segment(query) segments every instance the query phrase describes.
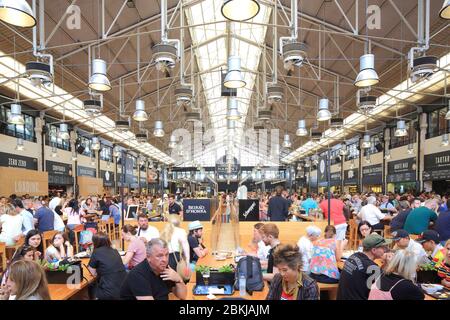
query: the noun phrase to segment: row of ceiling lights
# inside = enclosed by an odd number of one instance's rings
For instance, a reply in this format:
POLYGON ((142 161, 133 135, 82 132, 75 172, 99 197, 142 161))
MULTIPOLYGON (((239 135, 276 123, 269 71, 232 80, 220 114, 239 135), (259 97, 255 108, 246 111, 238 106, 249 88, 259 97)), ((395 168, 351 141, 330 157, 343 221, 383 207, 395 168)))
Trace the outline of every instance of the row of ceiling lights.
MULTIPOLYGON (((6 22, 17 26, 26 27, 34 27, 36 24, 36 20, 30 7, 26 1, 22 0, 0 0, 0 19, 6 22)), ((246 21, 251 19, 257 15, 260 9, 258 2, 254 0, 225 0, 221 10, 224 17, 232 21, 246 21)), ((374 85, 379 82, 379 78, 374 68, 374 55, 369 53, 360 57, 360 71, 357 76, 354 83, 358 88, 366 88, 374 85)), ((89 88, 98 92, 105 92, 111 90, 111 86, 108 78, 106 74, 106 62, 101 59, 92 59, 92 74, 89 80, 89 88)), ((244 87, 246 84, 241 73, 241 65, 239 56, 230 56, 228 59, 228 71, 224 81, 224 87, 235 89, 244 87)), ((329 101, 326 97, 319 100, 319 106, 317 116, 318 121, 327 121, 331 119, 331 113, 329 110, 329 101)), ((136 102, 136 110, 133 116, 134 120, 140 122, 148 120, 148 116, 145 110, 145 101, 138 99, 136 102)), ((226 118, 229 120, 237 120, 241 118, 237 108, 237 103, 235 99, 229 99, 227 114, 226 118)), ((19 104, 12 104, 10 122, 16 124, 23 125, 23 118, 21 115, 21 108, 19 104)), ((446 0, 443 4, 442 8, 439 14, 443 19, 450 19, 450 0, 446 0)), ((298 121, 298 127, 296 133, 299 136, 306 136, 308 133, 304 119, 298 121)), ((164 132, 162 121, 156 121, 153 134, 157 137, 164 137, 164 132)), ((407 135, 404 121, 400 120, 397 124, 397 129, 394 134, 399 137, 407 135)), ((69 136, 67 124, 63 123, 60 128, 60 137, 67 140, 69 136)), ((285 135, 284 146, 291 145, 289 137, 285 135)), ((174 146, 175 139, 171 135, 171 142, 170 146, 174 146)), ((450 119, 450 110, 446 117, 450 119)))

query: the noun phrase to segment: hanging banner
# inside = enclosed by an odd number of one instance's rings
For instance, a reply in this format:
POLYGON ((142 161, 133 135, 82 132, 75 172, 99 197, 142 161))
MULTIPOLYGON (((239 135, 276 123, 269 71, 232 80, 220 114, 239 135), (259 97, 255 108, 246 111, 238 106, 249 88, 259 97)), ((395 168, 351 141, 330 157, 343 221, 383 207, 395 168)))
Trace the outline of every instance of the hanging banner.
POLYGON ((26 157, 19 155, 0 152, 0 166, 3 167, 12 167, 33 170, 38 170, 37 158, 26 157))
POLYGON ((193 221, 197 220, 202 221, 210 221, 211 217, 211 209, 210 211, 211 206, 210 199, 183 199, 183 215, 184 221, 193 221))
POLYGON ((357 169, 350 169, 344 171, 344 185, 358 185, 359 175, 359 170, 357 169))
POLYGON ((328 182, 328 173, 327 156, 323 156, 319 158, 318 169, 318 185, 322 187, 327 186, 328 182))
POLYGON ((107 170, 101 170, 101 176, 103 180, 103 186, 106 187, 113 187, 114 185, 114 172, 107 170))

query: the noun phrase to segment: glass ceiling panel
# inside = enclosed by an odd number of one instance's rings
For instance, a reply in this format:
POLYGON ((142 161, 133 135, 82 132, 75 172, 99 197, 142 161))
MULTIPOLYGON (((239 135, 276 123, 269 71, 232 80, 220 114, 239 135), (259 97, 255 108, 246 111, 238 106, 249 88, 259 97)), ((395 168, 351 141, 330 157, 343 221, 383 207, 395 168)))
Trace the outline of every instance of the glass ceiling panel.
MULTIPOLYGON (((202 84, 210 117, 210 121, 217 141, 222 141, 228 134, 226 118, 227 99, 221 97, 221 69, 226 70, 227 60, 227 35, 225 22, 209 24, 216 21, 225 21, 220 11, 223 0, 206 0, 190 7, 186 11, 188 25, 196 25, 190 31, 200 72, 205 72, 201 77, 202 84)), ((265 38, 267 27, 262 25, 254 25, 233 22, 230 23, 231 35, 235 34, 241 39, 232 37, 230 53, 240 56, 242 70, 257 71, 261 55, 261 47, 265 38), (246 39, 246 41, 239 40, 246 39)), ((243 72, 246 83, 246 87, 238 90, 237 98, 239 98, 238 108, 243 118, 236 122, 236 131, 232 134, 238 138, 242 133, 255 81, 255 74, 248 72, 243 72)), ((272 9, 260 3, 261 8, 259 14, 250 21, 255 23, 268 24, 272 9)), ((218 156, 216 148, 205 152, 200 163, 204 165, 214 165, 215 161, 214 157, 218 156)), ((252 156, 243 156, 240 160, 244 166, 249 159, 256 158, 252 156)), ((222 146, 220 154, 223 157, 226 148, 222 146)))

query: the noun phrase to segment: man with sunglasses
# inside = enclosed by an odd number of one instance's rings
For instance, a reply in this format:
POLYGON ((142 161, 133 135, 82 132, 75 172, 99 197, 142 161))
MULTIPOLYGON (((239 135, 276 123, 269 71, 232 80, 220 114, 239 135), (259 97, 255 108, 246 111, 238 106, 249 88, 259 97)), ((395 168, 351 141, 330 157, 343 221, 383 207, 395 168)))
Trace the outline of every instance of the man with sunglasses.
POLYGON ((388 240, 379 235, 374 233, 366 237, 363 241, 363 252, 356 252, 347 259, 345 263, 340 277, 337 298, 339 300, 367 300, 368 298, 372 282, 376 280, 381 274, 381 269, 374 261, 378 259, 385 259, 391 240, 388 240))

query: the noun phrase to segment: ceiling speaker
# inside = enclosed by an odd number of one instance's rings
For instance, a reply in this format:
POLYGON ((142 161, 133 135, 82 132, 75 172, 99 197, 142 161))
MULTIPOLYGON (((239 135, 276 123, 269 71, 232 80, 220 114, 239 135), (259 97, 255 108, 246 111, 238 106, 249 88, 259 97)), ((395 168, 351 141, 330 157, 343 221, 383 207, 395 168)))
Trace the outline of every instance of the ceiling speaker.
POLYGON ((79 154, 83 154, 83 153, 85 149, 86 148, 82 145, 80 145, 77 147, 77 151, 79 154))

